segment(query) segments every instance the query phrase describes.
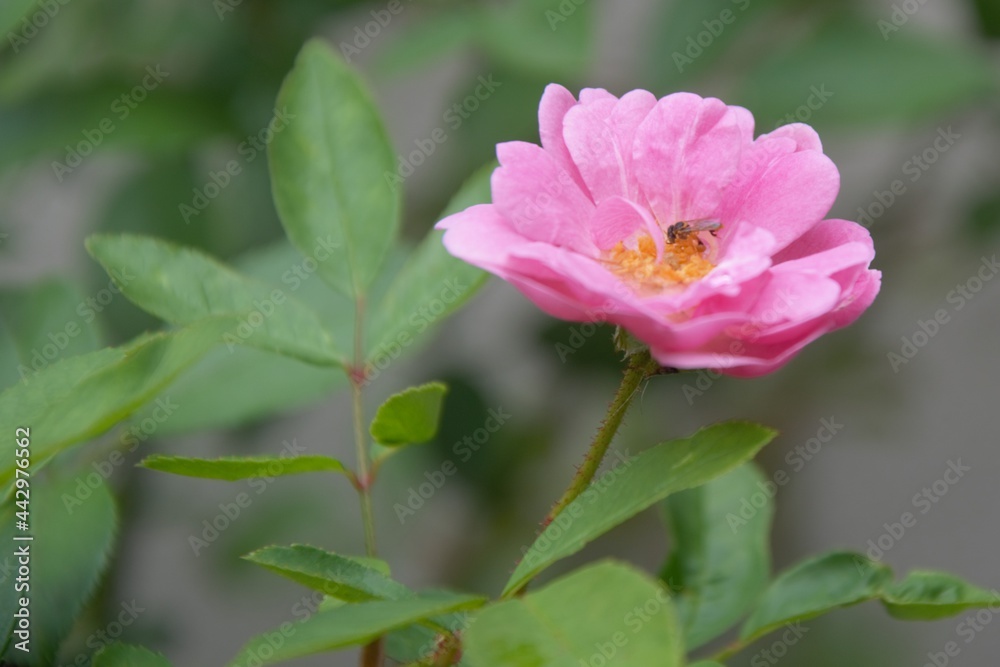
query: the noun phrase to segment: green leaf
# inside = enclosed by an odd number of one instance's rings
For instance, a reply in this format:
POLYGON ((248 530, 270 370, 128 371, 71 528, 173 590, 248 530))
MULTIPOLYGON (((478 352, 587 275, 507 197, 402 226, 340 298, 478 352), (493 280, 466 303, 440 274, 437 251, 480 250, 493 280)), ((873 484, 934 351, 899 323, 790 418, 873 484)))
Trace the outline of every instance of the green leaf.
POLYGON ((879 598, 891 615, 902 620, 935 620, 952 616, 969 609, 980 608, 994 608, 1000 604, 1000 592, 993 592, 973 586, 951 574, 920 570, 912 572, 900 582, 893 582, 891 568, 859 554, 848 552, 835 552, 810 559, 791 568, 775 579, 759 601, 739 635, 746 644, 784 625, 809 619, 836 609, 879 598))
POLYGON ((113 499, 103 481, 81 474, 77 477, 36 476, 32 465, 28 498, 30 510, 28 531, 17 530, 14 522, 21 519, 14 514, 23 510, 8 499, 0 510, 0 539, 9 547, 0 558, 0 584, 4 591, 0 598, 0 646, 8 638, 19 598, 24 594, 30 599, 31 647, 28 662, 22 663, 25 654, 10 645, 3 659, 20 664, 53 666, 59 645, 69 633, 77 616, 95 589, 111 553, 116 527, 116 513, 113 499), (14 595, 14 581, 18 566, 15 550, 27 546, 30 554, 30 592, 14 595), (15 536, 33 535, 33 541, 15 541, 15 536))
MULTIPOLYGON (((306 364, 295 359, 241 345, 231 350, 222 347, 214 350, 169 388, 169 398, 186 407, 157 429, 157 433, 165 435, 239 426, 323 400, 348 382, 343 369, 306 364), (260 386, 267 386, 269 391, 260 391, 260 386)), ((251 251, 234 261, 237 270, 255 280, 269 285, 286 287, 295 298, 309 306, 323 319, 323 326, 344 346, 346 358, 353 358, 354 319, 350 300, 345 296, 332 292, 321 279, 307 269, 315 266, 287 241, 283 240, 251 251)), ((156 405, 150 404, 135 415, 134 422, 140 423, 151 415, 156 405)))
POLYGON ((248 344, 320 365, 345 365, 345 356, 313 311, 290 296, 285 290, 248 279, 197 250, 180 247, 160 240, 132 235, 110 236, 91 236, 87 242, 88 251, 113 277, 124 295, 144 309, 173 324, 186 325, 211 316, 230 316, 237 324, 224 335, 231 351, 236 344, 248 344))
POLYGON ((293 545, 289 547, 269 546, 244 556, 248 560, 303 585, 337 599, 352 603, 376 600, 393 600, 412 597, 413 593, 405 586, 390 578, 386 572, 375 567, 363 559, 346 557, 306 545, 293 545))
POLYGON ((268 149, 274 199, 280 217, 291 241, 305 254, 312 256, 317 245, 324 244, 324 256, 316 255, 320 275, 338 291, 361 297, 376 276, 397 231, 400 213, 400 194, 390 183, 396 169, 391 146, 374 104, 356 74, 319 40, 312 40, 304 46, 279 93, 275 108, 289 116, 288 127, 275 135, 268 149))
POLYGON ((586 544, 671 494, 704 484, 749 460, 777 435, 775 431, 755 424, 740 422, 727 422, 702 429, 689 438, 662 443, 617 466, 595 480, 587 490, 560 514, 527 551, 505 587, 504 597, 518 590, 549 565, 582 549, 586 544))
POLYGON ((690 667, 726 667, 721 663, 710 661, 701 661, 690 664, 690 667))
POLYGON ((409 444, 420 444, 433 439, 437 434, 444 397, 448 388, 442 383, 435 382, 407 389, 392 396, 379 407, 370 427, 371 436, 381 445, 391 447, 409 444))
MULTIPOLYGON (((442 242, 443 232, 432 230, 413 252, 390 286, 385 296, 378 304, 372 320, 372 344, 368 352, 369 375, 373 364, 377 366, 384 359, 391 359, 394 346, 404 349, 409 348, 422 336, 464 304, 486 281, 489 274, 449 254, 442 242)), ((477 204, 489 203, 490 199, 490 178, 497 164, 493 163, 482 168, 471 176, 447 206, 442 218, 477 204)))
POLYGON ((636 667, 640 666, 677 667, 684 664, 683 642, 668 592, 656 581, 626 565, 613 562, 605 562, 580 569, 524 597, 491 605, 478 612, 463 638, 464 656, 474 667, 574 667, 592 664, 596 655, 606 667, 636 667))
POLYGON ((766 479, 753 463, 742 466, 702 486, 673 495, 665 501, 666 513, 672 530, 673 550, 661 576, 675 595, 674 601, 684 629, 685 643, 689 650, 695 649, 721 634, 747 613, 767 585, 770 573, 769 535, 774 506, 765 492, 766 479), (741 508, 754 497, 754 514, 748 519, 741 516, 741 508), (756 496, 764 497, 767 503, 758 508, 756 496))
MULTIPOLYGON (((181 373, 219 342, 223 331, 232 325, 231 321, 211 319, 175 332, 144 336, 124 347, 107 349, 58 362, 0 394, 0 429, 7 434, 22 426, 30 426, 32 433, 33 466, 36 470, 49 459, 74 444, 100 435, 161 392, 181 373)), ((14 475, 13 448, 0 448, 0 484, 7 484, 14 475)))
POLYGON ((306 620, 296 624, 287 623, 280 628, 251 640, 230 664, 234 667, 246 664, 254 656, 260 665, 269 665, 296 658, 367 643, 393 630, 403 628, 430 617, 480 606, 485 600, 473 596, 450 594, 420 595, 410 599, 358 603, 319 612, 306 620), (279 633, 285 640, 277 645, 273 638, 274 633, 279 633))
POLYGON ((775 579, 762 596, 740 634, 741 640, 752 641, 786 624, 807 620, 837 608, 853 605, 878 597, 883 589, 892 579, 892 572, 887 566, 851 552, 836 552, 814 558, 795 566, 775 579))
POLYGON ((293 475, 311 472, 337 472, 345 475, 349 473, 341 462, 330 457, 317 455, 285 457, 229 457, 214 459, 205 459, 171 456, 155 455, 146 458, 139 465, 149 469, 183 476, 230 481, 236 481, 256 477, 271 477, 293 475))
POLYGON ((809 123, 821 126, 852 126, 907 122, 923 122, 962 108, 982 98, 997 88, 993 69, 988 62, 960 43, 938 42, 910 29, 889 34, 886 40, 867 18, 833 22, 819 32, 768 59, 742 79, 745 85, 736 99, 756 114, 759 131, 767 131, 777 123, 791 122, 786 117, 811 101, 814 106, 809 123))
POLYGON ((0 387, 11 386, 18 379, 23 379, 61 359, 90 352, 98 348, 100 338, 95 322, 95 314, 84 296, 72 282, 59 280, 48 280, 25 288, 4 290, 0 295, 0 319, 9 333, 15 354, 0 370, 0 387))
POLYGON ((115 643, 104 647, 94 656, 92 667, 170 667, 170 663, 162 655, 154 653, 144 648, 115 643))
POLYGON ((997 608, 1000 604, 1000 593, 986 590, 972 585, 951 574, 931 571, 912 571, 901 581, 888 586, 882 594, 882 600, 888 611, 894 617, 903 620, 936 620, 953 616, 969 609, 980 608, 997 608))

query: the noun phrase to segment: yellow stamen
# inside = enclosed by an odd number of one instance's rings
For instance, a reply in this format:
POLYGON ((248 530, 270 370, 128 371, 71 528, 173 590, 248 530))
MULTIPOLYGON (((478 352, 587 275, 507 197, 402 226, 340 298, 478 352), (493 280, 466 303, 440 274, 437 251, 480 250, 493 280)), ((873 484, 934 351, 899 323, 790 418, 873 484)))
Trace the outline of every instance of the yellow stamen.
POLYGON ((699 240, 697 234, 691 234, 665 245, 662 259, 658 260, 657 246, 652 237, 647 235, 637 238, 636 248, 628 248, 622 241, 609 251, 608 262, 615 274, 643 289, 659 291, 667 287, 687 285, 707 275, 716 266, 704 257, 705 247, 699 240))

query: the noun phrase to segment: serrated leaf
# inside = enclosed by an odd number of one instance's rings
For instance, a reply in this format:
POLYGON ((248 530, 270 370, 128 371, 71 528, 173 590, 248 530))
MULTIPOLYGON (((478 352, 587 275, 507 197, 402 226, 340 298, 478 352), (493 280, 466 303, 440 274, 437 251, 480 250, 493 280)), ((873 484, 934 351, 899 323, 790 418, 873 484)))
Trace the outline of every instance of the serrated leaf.
POLYGON ((320 612, 293 626, 284 635, 285 641, 276 647, 268 632, 250 641, 230 664, 233 667, 243 665, 254 656, 262 666, 346 647, 366 644, 391 631, 406 627, 427 618, 480 606, 485 599, 472 596, 452 594, 448 595, 435 594, 399 600, 363 602, 320 612), (261 653, 262 646, 270 649, 261 653))
POLYGON ((751 462, 702 486, 673 495, 664 504, 673 539, 673 549, 661 576, 675 595, 674 601, 681 619, 687 648, 692 651, 721 634, 747 613, 767 585, 770 573, 770 551, 769 542, 773 505, 765 492, 766 478, 751 462), (753 497, 754 514, 748 519, 741 515, 742 505, 753 497), (758 495, 765 497, 765 504, 759 508, 756 499, 758 495))
POLYGON ((380 445, 391 447, 428 442, 437 435, 443 401, 448 388, 443 384, 435 382, 409 388, 390 397, 378 409, 370 427, 371 435, 380 445))
POLYGON ((834 552, 805 561, 784 572, 773 581, 757 603, 753 612, 741 630, 740 636, 742 641, 752 641, 786 624, 807 620, 836 608, 854 605, 877 597, 892 579, 892 572, 887 566, 851 552, 834 552))
POLYGON ((684 664, 683 640, 668 592, 656 581, 624 564, 604 562, 578 570, 522 598, 491 605, 477 612, 470 627, 463 636, 464 657, 474 667, 574 667, 592 664, 596 656, 606 667, 636 667, 641 666, 678 667, 684 664))
MULTIPOLYGON (((390 354, 395 344, 402 348, 409 348, 422 336, 468 301, 487 280, 489 274, 449 254, 442 243, 443 232, 432 230, 412 252, 373 314, 370 338, 372 342, 367 355, 370 366, 390 354)), ((496 163, 481 168, 465 183, 446 208, 442 218, 474 205, 490 202, 490 179, 496 163)))
POLYGON ((549 565, 582 549, 586 544, 671 494, 704 484, 749 460, 776 435, 775 431, 758 425, 741 422, 727 422, 702 429, 689 438, 665 442, 639 454, 628 462, 596 479, 588 489, 561 513, 530 547, 515 570, 504 590, 505 597, 518 590, 549 565))
POLYGON ((155 455, 146 458, 139 465, 152 470, 191 477, 229 481, 237 481, 257 477, 272 477, 292 475, 313 472, 335 472, 347 475, 348 471, 341 462, 330 457, 318 455, 283 457, 228 457, 213 459, 205 459, 185 457, 155 455))
MULTIPOLYGON (((111 348, 61 361, 0 394, 0 429, 11 434, 18 427, 29 424, 32 429, 32 465, 37 469, 52 457, 74 444, 100 435, 161 392, 180 374, 220 341, 222 333, 232 326, 231 321, 211 319, 174 332, 144 336, 123 347, 111 348)), ((1 448, 0 453, 0 484, 7 485, 14 475, 13 448, 1 448)))
POLYGON ((15 521, 21 519, 14 514, 21 509, 8 500, 0 511, 0 538, 10 548, 0 559, 0 585, 5 591, 0 597, 0 640, 5 640, 9 635, 19 597, 29 597, 31 618, 30 650, 27 655, 12 644, 5 653, 4 660, 17 664, 46 666, 54 664, 59 645, 69 633, 78 614, 95 589, 111 552, 117 522, 114 501, 103 481, 82 475, 75 477, 30 477, 28 531, 16 530, 15 521), (16 550, 24 547, 30 552, 30 590, 14 594, 14 579, 18 574, 18 558, 16 550), (16 541, 15 536, 33 535, 32 541, 16 541))
POLYGON ((891 615, 899 619, 929 621, 953 616, 969 609, 1000 607, 1000 592, 991 592, 974 586, 951 574, 922 570, 913 571, 901 581, 894 583, 891 568, 860 554, 848 552, 834 552, 810 559, 792 567, 774 580, 758 602, 754 611, 741 630, 740 636, 743 643, 749 643, 786 624, 804 621, 836 609, 875 599, 880 599, 891 615))
MULTIPOLYGON (((320 401, 347 384, 347 375, 339 368, 316 366, 288 357, 245 346, 223 347, 211 351, 194 367, 169 388, 170 398, 185 408, 159 427, 157 433, 167 435, 240 426, 320 401), (260 391, 260 386, 267 386, 269 391, 260 391), (224 394, 226 401, 217 400, 224 394)), ((353 358, 354 315, 350 299, 331 291, 321 279, 308 269, 314 266, 285 239, 278 242, 250 251, 233 262, 237 270, 255 281, 285 289, 296 299, 310 307, 322 318, 324 327, 344 346, 346 358, 353 358)), ((136 424, 149 417, 156 405, 150 404, 138 412, 133 419, 136 424)))
POLYGON ((292 580, 337 599, 352 603, 374 600, 394 600, 413 596, 412 592, 405 586, 390 578, 388 574, 363 559, 346 557, 306 545, 293 545, 288 547, 270 546, 246 555, 245 559, 292 580))
POLYGON ((1000 609, 1000 593, 983 589, 972 585, 956 576, 948 573, 918 570, 910 572, 903 580, 886 587, 881 598, 891 616, 903 620, 936 620, 953 616, 969 609, 982 608, 1000 609))
POLYGON ((232 317, 237 324, 224 335, 228 343, 251 345, 320 365, 345 365, 345 355, 322 324, 317 314, 282 289, 257 282, 239 274, 202 252, 150 238, 130 235, 113 236, 97 235, 87 239, 88 252, 111 274, 124 295, 139 306, 171 324, 187 325, 209 317, 232 317))
POLYGON ((289 116, 288 127, 275 135, 268 152, 274 198, 280 218, 292 242, 305 254, 312 255, 318 243, 324 242, 326 257, 315 257, 321 277, 337 290, 360 298, 377 275, 397 231, 400 213, 400 195, 389 181, 396 172, 392 149, 373 102, 356 74, 321 41, 312 39, 303 48, 279 93, 275 108, 289 116))
POLYGON ((117 643, 104 646, 94 657, 92 667, 170 667, 170 663, 161 655, 150 651, 144 648, 117 643))

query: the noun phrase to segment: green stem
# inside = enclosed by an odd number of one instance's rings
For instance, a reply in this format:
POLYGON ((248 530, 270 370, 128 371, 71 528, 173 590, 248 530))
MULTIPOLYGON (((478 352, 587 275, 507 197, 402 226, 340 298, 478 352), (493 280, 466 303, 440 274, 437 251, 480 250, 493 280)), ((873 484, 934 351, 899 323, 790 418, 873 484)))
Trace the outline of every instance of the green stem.
POLYGON ((659 364, 652 359, 647 349, 633 355, 625 372, 620 386, 608 410, 607 416, 598 431, 583 462, 563 496, 556 502, 542 523, 542 529, 546 527, 568 506, 585 491, 592 481, 599 468, 616 433, 641 384, 647 379, 661 371, 659 364))
MULTIPOLYGON (((370 451, 365 428, 362 389, 365 378, 364 367, 363 336, 364 302, 360 297, 356 300, 354 338, 354 366, 350 373, 354 435, 357 461, 356 488, 359 494, 365 539, 366 553, 368 557, 375 557, 377 553, 371 488, 374 480, 371 472, 370 451)), ((363 647, 360 658, 360 667, 381 667, 383 651, 382 640, 379 638, 363 647)))
POLYGON ((365 430, 362 389, 365 378, 364 365, 363 338, 364 302, 359 296, 355 303, 354 354, 354 368, 350 371, 355 446, 356 450, 358 489, 360 498, 367 556, 376 557, 376 547, 374 521, 371 494, 372 479, 369 447, 365 430))
POLYGON ((365 537, 366 553, 370 558, 376 556, 376 546, 374 520, 371 491, 372 478, 370 472, 369 453, 364 428, 364 419, 361 388, 359 382, 352 382, 352 397, 356 451, 358 470, 358 488, 361 506, 365 537))

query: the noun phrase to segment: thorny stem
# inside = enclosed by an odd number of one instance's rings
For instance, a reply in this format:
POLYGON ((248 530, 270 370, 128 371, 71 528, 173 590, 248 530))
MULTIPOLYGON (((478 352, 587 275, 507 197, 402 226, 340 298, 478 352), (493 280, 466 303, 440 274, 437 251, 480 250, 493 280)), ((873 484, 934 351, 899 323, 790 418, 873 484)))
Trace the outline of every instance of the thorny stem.
MULTIPOLYGON (((654 375, 672 370, 662 368, 651 356, 648 349, 644 349, 632 355, 616 395, 610 405, 605 419, 596 434, 583 463, 578 469, 571 483, 562 496, 553 506, 541 524, 542 531, 564 510, 587 489, 599 469, 632 401, 638 393, 643 382, 654 375)), ((504 597, 520 596, 528 582, 520 587, 509 592, 504 597)))
POLYGON ((551 509, 542 523, 542 529, 546 527, 568 506, 585 491, 592 481, 600 466, 614 437, 617 432, 632 401, 643 382, 660 371, 660 365, 653 360, 647 349, 633 355, 625 372, 620 386, 608 410, 607 416, 596 434, 584 461, 577 471, 569 487, 551 509))

